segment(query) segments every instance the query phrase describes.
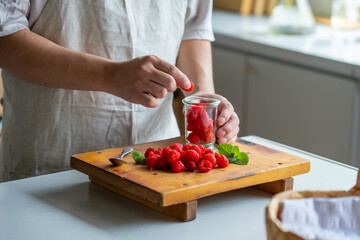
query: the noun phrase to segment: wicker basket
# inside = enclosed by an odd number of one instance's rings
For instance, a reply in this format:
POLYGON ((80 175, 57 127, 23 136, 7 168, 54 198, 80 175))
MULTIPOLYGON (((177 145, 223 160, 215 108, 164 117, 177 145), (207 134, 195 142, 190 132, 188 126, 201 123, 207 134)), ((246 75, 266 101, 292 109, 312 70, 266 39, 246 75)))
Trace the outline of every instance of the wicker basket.
POLYGON ((303 238, 293 233, 285 231, 279 218, 280 214, 280 204, 283 199, 289 199, 310 198, 314 197, 323 198, 332 198, 350 196, 360 196, 360 175, 358 172, 357 183, 353 188, 348 191, 294 191, 288 191, 281 193, 275 195, 272 199, 268 205, 266 209, 266 220, 267 236, 268 240, 303 240, 303 238))

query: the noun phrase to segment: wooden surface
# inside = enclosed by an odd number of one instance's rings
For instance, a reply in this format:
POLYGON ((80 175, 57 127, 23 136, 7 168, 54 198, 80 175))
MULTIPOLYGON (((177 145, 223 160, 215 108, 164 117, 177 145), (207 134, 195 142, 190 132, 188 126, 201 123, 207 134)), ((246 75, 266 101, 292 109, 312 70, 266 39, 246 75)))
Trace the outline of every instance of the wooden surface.
MULTIPOLYGON (((207 173, 189 172, 185 172, 175 174, 165 170, 156 170, 150 171, 143 165, 135 164, 130 153, 124 158, 128 163, 121 166, 114 166, 107 160, 111 157, 118 157, 123 148, 116 148, 75 155, 71 159, 71 166, 80 171, 117 188, 125 190, 130 194, 162 207, 192 201, 200 198, 227 191, 279 180, 308 172, 310 169, 310 164, 308 160, 303 159, 259 145, 244 141, 233 143, 239 146, 240 150, 248 153, 250 160, 248 165, 241 165, 231 164, 225 169, 216 168, 207 173)), ((135 150, 143 154, 148 147, 153 147, 155 148, 169 146, 176 142, 184 142, 184 137, 172 139, 142 145, 132 146, 135 150)))
POLYGON ((254 15, 259 16, 265 15, 266 13, 266 9, 268 2, 269 1, 263 0, 255 0, 254 11, 253 10, 254 14, 254 15))
POLYGON ((285 178, 287 179, 283 179, 272 182, 260 184, 253 187, 260 190, 266 192, 273 194, 276 194, 284 191, 293 190, 293 185, 294 179, 292 178, 285 178))
POLYGON ((214 0, 213 3, 213 7, 219 9, 221 9, 229 11, 233 11, 239 13, 240 13, 241 7, 241 0, 214 0))

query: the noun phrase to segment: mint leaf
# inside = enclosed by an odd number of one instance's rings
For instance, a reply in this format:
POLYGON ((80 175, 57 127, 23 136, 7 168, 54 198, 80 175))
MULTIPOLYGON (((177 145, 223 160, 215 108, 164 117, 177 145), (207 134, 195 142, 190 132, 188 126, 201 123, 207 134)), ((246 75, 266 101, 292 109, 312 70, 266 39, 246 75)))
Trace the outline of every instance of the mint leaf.
POLYGON ((230 144, 225 144, 227 143, 223 144, 220 144, 218 147, 218 151, 220 155, 223 155, 227 157, 230 163, 232 163, 240 165, 244 165, 248 164, 249 160, 249 159, 248 155, 244 152, 240 152, 239 148, 240 147, 236 145, 234 146, 230 144))
POLYGON ((227 157, 229 161, 229 163, 233 163, 237 161, 237 158, 235 157, 227 157))
POLYGON ((132 157, 133 155, 133 158, 137 164, 140 164, 145 165, 146 163, 146 158, 145 158, 138 152, 133 152, 132 157))
POLYGON ((248 164, 249 160, 249 158, 247 154, 248 153, 242 152, 240 152, 237 154, 236 155, 237 160, 234 162, 233 163, 241 165, 245 165, 248 164))
POLYGON ((231 155, 233 152, 233 145, 225 143, 218 145, 218 151, 220 155, 225 155, 228 159, 228 157, 232 157, 231 155))

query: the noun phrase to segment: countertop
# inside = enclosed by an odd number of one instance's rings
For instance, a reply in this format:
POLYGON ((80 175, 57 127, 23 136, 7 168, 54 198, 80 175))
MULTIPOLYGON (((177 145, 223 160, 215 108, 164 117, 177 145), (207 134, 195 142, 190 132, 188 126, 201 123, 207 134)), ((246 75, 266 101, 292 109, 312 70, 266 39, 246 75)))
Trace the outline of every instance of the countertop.
MULTIPOLYGON (((190 222, 181 222, 109 191, 89 182, 87 176, 74 170, 57 173, 10 182, 0 183, 0 239, 34 239, 38 240, 59 239, 128 239, 182 239, 238 239, 257 240, 266 239, 265 220, 265 208, 272 196, 252 188, 241 189, 200 199, 198 203, 197 219, 190 222)), ((311 160, 311 169, 310 173, 294 177, 294 190, 323 189, 348 190, 356 183, 357 169, 349 166, 255 136, 248 136, 242 138, 250 141, 311 160)))
POLYGON ((360 50, 360 30, 353 30, 350 35, 358 41, 350 42, 339 41, 336 37, 336 32, 329 26, 317 24, 313 34, 305 35, 278 35, 269 33, 268 29, 269 21, 269 17, 242 16, 239 14, 226 11, 213 10, 213 28, 215 36, 215 40, 214 45, 225 47, 240 51, 274 59, 303 66, 337 74, 351 78, 360 78, 360 60, 359 56, 360 50))

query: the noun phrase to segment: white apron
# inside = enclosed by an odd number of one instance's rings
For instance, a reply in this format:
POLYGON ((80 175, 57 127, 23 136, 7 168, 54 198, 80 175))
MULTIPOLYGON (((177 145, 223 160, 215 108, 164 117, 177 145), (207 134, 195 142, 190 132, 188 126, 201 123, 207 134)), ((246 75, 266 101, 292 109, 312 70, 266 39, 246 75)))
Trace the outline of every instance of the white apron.
MULTIPOLYGON (((103 92, 69 90, 52 88, 32 84, 3 71, 4 93, 4 112, 0 163, 3 162, 3 180, 10 180, 69 169, 70 156, 79 153, 136 144, 179 136, 180 134, 172 108, 173 93, 169 93, 166 98, 162 99, 159 107, 152 109, 128 102, 122 99, 103 92)), ((89 53, 117 61, 123 61, 150 54, 155 55, 175 65, 180 43, 183 35, 187 0, 148 0, 144 1, 134 0, 105 0, 101 1, 87 0, 48 0, 46 5, 32 31, 62 46, 75 50, 89 53)))

